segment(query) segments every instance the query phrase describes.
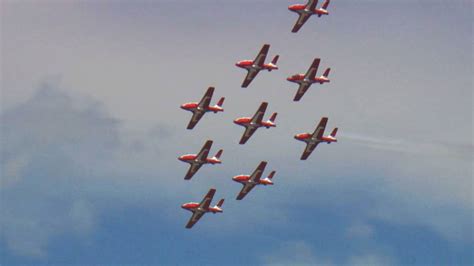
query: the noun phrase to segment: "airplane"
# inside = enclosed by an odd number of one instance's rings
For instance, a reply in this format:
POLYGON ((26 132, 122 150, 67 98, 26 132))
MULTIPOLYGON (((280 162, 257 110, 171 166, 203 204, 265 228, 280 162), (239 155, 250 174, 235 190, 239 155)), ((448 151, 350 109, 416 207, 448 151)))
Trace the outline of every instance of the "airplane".
POLYGON ((291 82, 298 83, 299 87, 297 92, 294 98, 294 101, 299 101, 303 96, 310 86, 314 83, 318 83, 322 84, 331 82, 328 78, 331 68, 326 69, 322 76, 316 78, 316 74, 320 63, 320 58, 315 58, 312 64, 306 73, 307 74, 296 74, 286 79, 291 82))
POLYGON ((269 44, 264 44, 257 56, 254 60, 243 60, 236 63, 236 66, 242 68, 246 69, 248 72, 241 86, 241 87, 245 88, 249 85, 259 72, 261 70, 267 70, 270 72, 278 69, 277 65, 276 65, 280 55, 276 55, 271 62, 272 63, 266 64, 264 63, 270 46, 269 44))
POLYGON ((245 144, 247 141, 255 132, 259 127, 264 127, 268 128, 272 127, 276 127, 275 121, 277 114, 276 112, 271 115, 270 119, 266 121, 262 121, 264 115, 268 104, 267 102, 262 102, 259 108, 253 117, 243 117, 235 119, 234 122, 235 124, 246 127, 244 134, 240 140, 239 144, 245 144))
POLYGON ((212 98, 213 93, 215 89, 214 87, 209 87, 205 94, 199 103, 195 102, 191 102, 183 104, 180 107, 185 110, 193 112, 193 115, 186 129, 193 129, 194 127, 199 121, 206 112, 212 112, 216 113, 225 111, 222 107, 223 103, 224 103, 225 97, 220 98, 216 105, 210 107, 210 102, 212 98))
POLYGON ((257 185, 273 185, 273 183, 272 179, 275 174, 275 171, 272 171, 267 178, 261 179, 261 177, 265 169, 267 163, 266 161, 262 161, 251 175, 238 175, 232 178, 233 180, 242 184, 243 186, 242 190, 239 193, 236 199, 238 200, 242 200, 247 194, 249 192, 257 185))
POLYGON ((322 5, 321 8, 316 8, 318 1, 319 0, 308 0, 307 4, 297 4, 289 6, 288 9, 293 12, 296 12, 299 16, 299 17, 292 30, 293 33, 296 33, 312 15, 317 15, 319 18, 323 15, 327 15, 330 13, 326 10, 330 2, 330 0, 325 0, 322 5))
POLYGON ((214 157, 209 158, 207 157, 211 148, 213 141, 208 139, 198 154, 188 154, 178 157, 179 160, 190 164, 190 167, 184 179, 187 180, 191 179, 196 172, 200 169, 202 165, 207 164, 221 164, 220 156, 222 155, 223 149, 219 150, 214 157))
POLYGON ((223 211, 222 206, 224 202, 224 199, 222 199, 214 206, 209 206, 213 198, 216 191, 214 188, 211 188, 203 199, 200 203, 194 202, 185 203, 181 207, 194 213, 193 214, 185 227, 189 229, 192 228, 197 221, 207 212, 212 212, 213 214, 218 213, 222 213, 223 211))
POLYGON ((329 144, 332 142, 337 142, 336 135, 338 128, 334 128, 329 136, 323 136, 328 119, 327 117, 323 117, 320 121, 318 125, 313 133, 303 133, 295 135, 294 138, 307 144, 305 149, 300 159, 305 161, 317 146, 320 142, 326 142, 329 144))

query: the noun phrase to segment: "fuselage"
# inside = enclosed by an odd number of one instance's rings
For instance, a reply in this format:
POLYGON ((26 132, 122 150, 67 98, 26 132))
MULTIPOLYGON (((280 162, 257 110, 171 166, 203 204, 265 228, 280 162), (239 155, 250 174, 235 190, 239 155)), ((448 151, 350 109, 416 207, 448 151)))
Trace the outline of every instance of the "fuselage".
POLYGON ((219 212, 223 212, 224 211, 220 208, 216 206, 212 207, 211 206, 206 209, 198 207, 200 206, 200 203, 194 202, 190 202, 182 205, 181 206, 182 208, 192 212, 205 212, 203 213, 210 212, 215 213, 219 212))
POLYGON ((295 12, 299 14, 302 13, 310 14, 313 15, 313 14, 318 15, 327 15, 330 13, 326 10, 321 8, 312 9, 314 10, 307 9, 305 4, 296 4, 288 7, 289 10, 295 12))
POLYGON ((236 63, 236 66, 242 68, 249 70, 251 69, 258 70, 267 70, 269 71, 278 69, 278 67, 274 64, 272 63, 264 64, 261 66, 255 65, 253 61, 251 60, 243 60, 236 63))
POLYGON ((311 84, 314 83, 318 83, 322 84, 324 83, 328 83, 331 81, 326 77, 324 76, 316 77, 313 79, 307 79, 304 74, 297 74, 287 78, 288 81, 300 84, 305 83, 311 84))
POLYGON ((197 111, 204 112, 213 112, 215 113, 224 111, 225 110, 221 107, 217 105, 211 106, 209 106, 206 108, 201 109, 199 106, 199 103, 195 102, 189 102, 191 103, 186 103, 181 105, 181 108, 185 110, 193 112, 197 111))
POLYGON ((311 142, 327 142, 325 143, 337 142, 337 140, 336 138, 329 135, 330 136, 323 136, 319 139, 315 138, 312 137, 312 134, 308 133, 302 133, 294 136, 295 139, 308 143, 311 142))
POLYGON ((181 161, 186 162, 191 164, 195 163, 204 164, 220 164, 221 162, 222 161, 214 157, 208 158, 207 158, 203 161, 201 161, 197 160, 197 155, 195 154, 187 154, 179 157, 177 158, 181 161))
POLYGON ((268 128, 272 127, 276 127, 276 124, 270 121, 263 121, 260 123, 252 123, 252 118, 250 117, 242 117, 234 120, 234 123, 242 126, 247 127, 251 126, 252 127, 264 127, 268 128))
MULTIPOLYGON (((245 185, 247 183, 252 183, 254 182, 250 180, 250 176, 248 175, 236 175, 238 176, 234 176, 232 179, 237 182, 245 185)), ((262 178, 264 179, 260 179, 257 183, 254 184, 259 185, 273 185, 273 183, 270 179, 266 178, 262 178)))

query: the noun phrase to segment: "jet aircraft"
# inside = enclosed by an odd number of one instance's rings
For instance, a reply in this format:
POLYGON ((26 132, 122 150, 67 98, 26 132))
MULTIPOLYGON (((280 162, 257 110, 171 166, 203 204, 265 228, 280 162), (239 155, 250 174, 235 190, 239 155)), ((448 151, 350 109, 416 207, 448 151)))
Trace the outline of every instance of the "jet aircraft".
POLYGON ((206 142, 198 154, 188 154, 178 157, 179 160, 190 164, 190 168, 189 169, 185 176, 186 181, 187 180, 191 179, 196 172, 200 169, 202 165, 207 164, 212 164, 212 165, 221 163, 220 157, 223 151, 222 149, 218 151, 214 157, 208 158, 209 152, 213 143, 213 140, 207 140, 206 142))
POLYGON ((302 160, 306 160, 317 146, 320 142, 326 142, 329 144, 332 142, 337 142, 336 135, 338 128, 334 128, 329 136, 323 136, 328 119, 327 117, 323 117, 320 121, 315 130, 312 134, 310 133, 303 133, 295 135, 294 138, 307 144, 305 149, 300 159, 302 160))
POLYGON ((197 223, 202 216, 206 213, 210 212, 214 214, 223 212, 222 206, 224 202, 224 199, 222 199, 214 206, 209 206, 213 198, 216 191, 213 187, 208 192, 204 198, 200 203, 194 202, 185 203, 181 207, 194 213, 193 214, 185 227, 189 229, 193 227, 195 223, 197 223))
POLYGON ((299 84, 298 90, 293 100, 298 102, 303 96, 310 86, 314 83, 319 83, 321 84, 331 82, 328 78, 331 68, 326 69, 322 76, 316 78, 316 74, 320 63, 320 58, 315 58, 312 64, 306 73, 307 74, 296 74, 292 76, 287 78, 288 81, 293 82, 299 84))
POLYGON ((199 103, 195 102, 191 102, 181 105, 182 109, 193 112, 193 115, 186 129, 193 129, 195 125, 196 125, 206 112, 212 112, 216 113, 225 111, 222 107, 225 97, 220 98, 217 104, 213 106, 210 106, 210 102, 212 98, 215 87, 209 87, 205 94, 199 103))
POLYGON ((267 178, 261 179, 261 177, 264 171, 267 164, 267 162, 266 161, 262 161, 251 175, 238 175, 234 177, 233 176, 233 180, 242 184, 243 186, 236 199, 238 200, 242 200, 255 186, 260 185, 273 185, 273 183, 272 179, 275 174, 275 171, 272 171, 267 178))
POLYGON ((264 44, 257 56, 254 60, 243 60, 236 63, 236 66, 242 68, 246 69, 248 72, 241 86, 241 87, 245 88, 249 85, 259 72, 261 70, 266 70, 270 71, 279 69, 276 65, 280 55, 276 55, 271 62, 272 63, 265 64, 265 60, 270 47, 270 44, 264 44))
POLYGON ((325 0, 322 5, 321 8, 316 8, 318 1, 319 0, 308 0, 307 4, 297 4, 289 6, 288 9, 293 12, 296 12, 299 16, 297 21, 294 26, 292 30, 293 33, 296 33, 312 15, 317 15, 319 18, 323 15, 327 15, 330 13, 326 10, 330 2, 330 0, 325 0))
POLYGON ((277 114, 276 112, 271 115, 270 119, 266 121, 262 121, 264 115, 268 104, 267 102, 262 102, 259 108, 253 117, 243 117, 235 119, 234 122, 235 124, 243 126, 246 128, 244 134, 240 140, 239 144, 245 144, 247 141, 255 132, 259 127, 264 127, 268 128, 272 127, 276 127, 275 121, 277 114))

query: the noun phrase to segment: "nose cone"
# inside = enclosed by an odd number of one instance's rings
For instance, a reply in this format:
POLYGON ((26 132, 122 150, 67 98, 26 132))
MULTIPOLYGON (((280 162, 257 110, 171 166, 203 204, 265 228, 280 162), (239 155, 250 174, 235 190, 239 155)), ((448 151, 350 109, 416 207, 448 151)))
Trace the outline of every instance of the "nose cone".
POLYGON ((238 176, 235 176, 231 179, 234 181, 238 182, 238 176))
POLYGON ((181 105, 180 106, 181 109, 186 109, 185 104, 183 104, 181 105))
POLYGON ((285 80, 289 81, 292 81, 292 77, 289 77, 285 80))
POLYGON ((236 124, 240 124, 239 121, 239 119, 235 119, 233 122, 236 124))
POLYGON ((186 206, 186 204, 182 204, 181 207, 181 208, 186 209, 187 209, 186 206))
POLYGON ((183 156, 179 156, 178 159, 178 160, 183 161, 184 161, 184 160, 183 156))
POLYGON ((236 63, 235 66, 240 67, 241 67, 241 61, 240 61, 236 63))
POLYGON ((298 140, 299 140, 299 136, 298 138, 299 135, 298 134, 293 137, 298 140))

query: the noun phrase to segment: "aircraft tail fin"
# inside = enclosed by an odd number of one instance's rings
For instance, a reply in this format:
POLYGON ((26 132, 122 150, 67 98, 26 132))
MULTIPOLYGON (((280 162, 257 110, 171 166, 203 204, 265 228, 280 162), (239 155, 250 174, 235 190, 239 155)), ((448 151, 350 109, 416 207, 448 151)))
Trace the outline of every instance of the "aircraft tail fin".
POLYGON ((220 99, 217 104, 217 106, 222 107, 223 103, 224 103, 225 97, 224 97, 220 98, 220 99))
POLYGON ((274 176, 276 172, 277 171, 273 171, 268 175, 268 179, 270 179, 271 180, 274 176))
POLYGON ((224 202, 224 199, 221 199, 217 204, 216 206, 220 208, 221 208, 224 202))
POLYGON ((218 159, 220 158, 223 152, 223 151, 221 148, 216 154, 214 157, 218 159))
POLYGON ((279 58, 279 55, 276 55, 271 62, 272 64, 276 65, 279 58))
POLYGON ((330 72, 331 68, 327 68, 323 74, 323 77, 328 77, 330 72))
POLYGON ((276 111, 275 113, 273 113, 269 120, 270 122, 274 123, 275 120, 277 116, 277 115, 276 111))
POLYGON ((337 133, 338 129, 337 127, 335 128, 334 128, 330 135, 331 137, 335 137, 337 133))

